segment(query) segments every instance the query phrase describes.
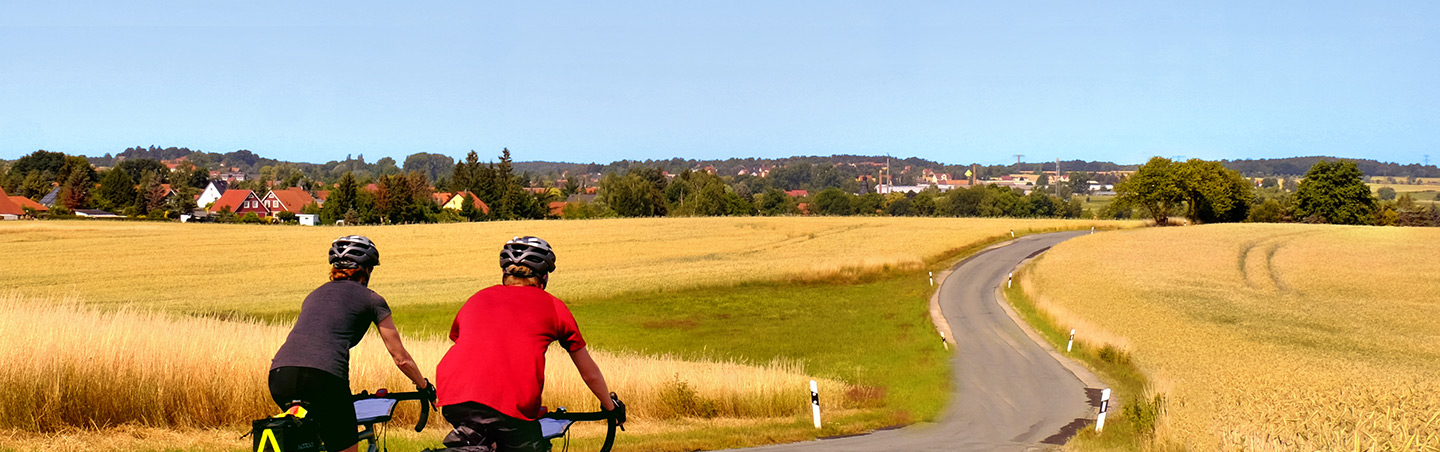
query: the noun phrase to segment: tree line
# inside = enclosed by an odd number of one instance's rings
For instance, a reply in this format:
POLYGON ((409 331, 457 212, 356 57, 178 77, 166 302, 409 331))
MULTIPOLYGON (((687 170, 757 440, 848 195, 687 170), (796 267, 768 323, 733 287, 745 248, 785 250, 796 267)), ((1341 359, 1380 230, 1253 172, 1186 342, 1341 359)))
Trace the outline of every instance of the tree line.
POLYGON ((1378 197, 1365 182, 1364 174, 1355 161, 1316 160, 1298 182, 1268 177, 1256 183, 1218 162, 1193 159, 1179 163, 1162 157, 1154 157, 1116 187, 1117 197, 1100 215, 1119 218, 1141 216, 1151 219, 1158 225, 1174 224, 1172 218, 1182 217, 1190 223, 1247 222, 1285 222, 1393 226, 1440 226, 1440 210, 1434 203, 1424 206, 1408 195, 1397 198, 1393 189, 1382 188, 1378 197))
POLYGON ((943 191, 933 187, 914 193, 897 192, 881 194, 872 190, 856 193, 833 186, 799 197, 790 196, 785 190, 797 186, 813 186, 815 173, 825 171, 814 166, 796 165, 802 170, 810 171, 808 184, 802 175, 792 181, 784 175, 768 178, 723 178, 709 172, 685 170, 669 179, 661 168, 634 168, 623 174, 610 172, 601 181, 598 195, 593 201, 567 204, 561 217, 570 218, 688 216, 765 216, 810 214, 835 216, 864 215, 878 216, 1027 217, 1075 218, 1083 215, 1080 201, 1071 197, 1074 192, 1067 187, 1056 187, 1059 195, 1048 194, 1049 186, 1039 185, 1027 194, 1023 190, 993 184, 943 191))
MULTIPOLYGON (((325 222, 341 221, 368 224, 561 218, 814 214, 825 215, 1090 217, 1074 196, 1088 192, 1086 181, 1112 175, 1071 170, 1069 182, 1053 182, 1042 173, 1031 192, 985 184, 942 192, 934 187, 915 193, 880 194, 866 165, 823 164, 801 156, 786 165, 770 168, 767 174, 724 175, 685 168, 673 174, 663 166, 626 165, 626 171, 609 171, 599 178, 597 195, 568 202, 557 216, 548 205, 582 192, 592 182, 587 173, 556 180, 517 173, 509 149, 503 149, 497 161, 482 162, 473 150, 461 162, 440 154, 418 153, 407 158, 403 169, 392 160, 366 164, 362 155, 320 169, 287 162, 260 166, 259 177, 234 186, 262 194, 272 188, 300 187, 313 192, 331 191, 324 208, 308 208, 325 222), (459 211, 439 208, 434 192, 469 193, 459 211), (347 169, 329 183, 328 171, 347 169), (787 194, 797 189, 809 192, 801 197, 787 194)), ((1278 221, 1366 224, 1434 225, 1440 221, 1433 205, 1391 193, 1373 197, 1356 162, 1317 160, 1299 182, 1286 178, 1264 178, 1257 184, 1222 162, 1195 159, 1180 162, 1156 156, 1118 184, 1116 201, 1096 214, 1105 218, 1147 217, 1162 225, 1181 217, 1192 223, 1278 221)), ((195 164, 207 154, 180 148, 129 148, 112 168, 97 172, 86 157, 41 150, 11 162, 0 162, 0 189, 37 200, 58 186, 61 209, 97 208, 136 217, 172 218, 195 209, 194 196, 209 183, 210 168, 195 164), (147 156, 186 158, 173 169, 147 156), (166 183, 177 196, 166 196, 166 183)), ((253 164, 267 163, 246 150, 220 156, 253 164)), ((1087 162, 1061 162, 1062 168, 1087 168, 1087 162)), ((842 156, 861 163, 870 157, 842 156)), ((1089 167, 1107 171, 1111 167, 1090 163, 1089 167)), ((692 160, 665 161, 688 166, 692 160)))

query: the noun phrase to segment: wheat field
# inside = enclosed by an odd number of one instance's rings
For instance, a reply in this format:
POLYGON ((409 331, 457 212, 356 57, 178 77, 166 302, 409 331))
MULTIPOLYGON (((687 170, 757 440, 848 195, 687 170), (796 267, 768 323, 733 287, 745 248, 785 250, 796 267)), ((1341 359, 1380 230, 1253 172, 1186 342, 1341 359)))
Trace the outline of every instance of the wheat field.
MULTIPOLYGON (((449 303, 457 306, 476 290, 498 282, 498 246, 514 235, 537 235, 550 241, 559 253, 558 269, 551 281, 550 292, 571 301, 636 292, 731 286, 748 282, 828 279, 891 269, 916 269, 987 239, 1038 230, 1136 227, 1139 223, 1053 220, 876 218, 687 218, 509 222, 347 228, 80 221, 0 222, 0 347, 17 352, 16 365, 0 373, 0 449, 56 450, 112 444, 114 450, 158 444, 183 444, 188 451, 233 448, 229 433, 245 427, 248 421, 275 411, 264 382, 268 361, 289 328, 242 319, 296 311, 305 295, 326 279, 325 253, 331 240, 340 235, 363 234, 377 241, 382 261, 370 285, 402 313, 405 305, 449 303)), ((799 360, 752 363, 716 359, 682 360, 669 357, 606 353, 593 351, 613 390, 625 397, 637 426, 646 431, 667 431, 700 422, 790 424, 808 415, 808 375, 799 360)), ((410 387, 373 336, 356 348, 351 373, 354 390, 410 387)), ((544 404, 590 410, 597 405, 562 352, 550 357, 544 404)), ((840 381, 815 377, 832 402, 831 417, 873 409, 874 399, 840 381)), ((445 339, 405 336, 422 369, 432 369, 449 345, 445 339)))
MULTIPOLYGON (((12 294, 0 296, 0 347, 10 352, 12 364, 0 376, 0 428, 43 432, 79 428, 103 429, 124 426, 179 428, 247 427, 249 421, 279 411, 268 396, 264 370, 289 331, 287 327, 170 314, 131 308, 102 311, 73 300, 36 300, 12 294)), ((661 356, 643 356, 592 351, 612 390, 626 398, 631 418, 643 423, 694 415, 691 411, 702 405, 710 418, 775 418, 808 416, 808 382, 812 379, 797 362, 750 364, 716 360, 684 361, 661 356)), ((355 392, 385 388, 403 392, 414 388, 397 369, 373 330, 352 352, 351 381, 355 392)), ((547 357, 545 405, 589 411, 600 406, 581 380, 563 350, 554 347, 547 357)), ((449 347, 449 340, 410 338, 405 345, 422 369, 432 369, 449 347)), ((818 379, 822 392, 844 395, 850 387, 834 380, 818 379)), ((848 402, 836 396, 836 409, 848 409, 848 402)), ((414 423, 413 413, 399 423, 414 423)))
POLYGON ((1158 391, 1166 396, 1168 413, 1159 429, 1161 437, 1195 450, 1337 451, 1342 450, 1440 451, 1440 298, 1440 229, 1308 225, 1232 224, 1122 231, 1081 237, 1059 244, 1036 261, 1021 281, 1041 308, 1054 314, 1060 323, 1077 330, 1076 339, 1116 345, 1129 350, 1158 391))
POLYGON ((189 313, 292 313, 307 293, 326 280, 328 245, 337 236, 361 233, 375 240, 382 257, 370 286, 395 306, 418 303, 459 303, 479 289, 497 283, 499 246, 515 235, 534 235, 547 239, 557 250, 558 262, 548 290, 565 300, 610 296, 633 291, 672 290, 764 280, 821 277, 845 273, 916 266, 984 239, 1027 230, 1133 227, 1139 223, 1065 220, 854 217, 711 217, 466 223, 431 225, 347 227, 318 227, 82 221, 0 222, 0 289, 41 297, 77 297, 88 303, 142 305, 189 313))

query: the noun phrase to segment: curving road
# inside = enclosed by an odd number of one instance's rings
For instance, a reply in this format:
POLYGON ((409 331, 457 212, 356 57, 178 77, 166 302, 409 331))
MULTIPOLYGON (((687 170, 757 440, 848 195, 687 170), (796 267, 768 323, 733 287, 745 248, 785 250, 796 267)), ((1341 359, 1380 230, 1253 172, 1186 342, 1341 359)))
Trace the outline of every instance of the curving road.
POLYGON ((955 393, 939 422, 857 436, 751 448, 755 451, 1023 451, 1051 449, 1064 442, 1096 412, 1100 383, 1093 375, 1034 339, 1014 321, 998 297, 998 289, 1017 265, 1062 241, 1088 232, 1066 232, 1026 236, 988 249, 958 264, 942 281, 937 299, 956 345, 952 361, 955 393))

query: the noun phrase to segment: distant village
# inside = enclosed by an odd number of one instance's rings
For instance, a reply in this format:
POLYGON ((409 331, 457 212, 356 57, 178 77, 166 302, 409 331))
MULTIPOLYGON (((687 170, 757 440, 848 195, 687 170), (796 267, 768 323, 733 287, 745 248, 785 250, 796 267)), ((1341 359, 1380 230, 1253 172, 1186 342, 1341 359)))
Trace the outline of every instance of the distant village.
MULTIPOLYGON (((195 209, 173 215, 179 222, 213 222, 217 216, 240 217, 251 214, 268 222, 284 221, 310 226, 320 224, 320 214, 335 185, 306 187, 288 186, 281 180, 264 181, 265 190, 243 189, 237 186, 255 186, 255 175, 236 167, 210 169, 203 190, 189 195, 195 209)), ((849 167, 848 173, 858 173, 850 187, 855 190, 854 196, 869 193, 891 196, 898 194, 914 196, 928 190, 936 193, 982 185, 1004 187, 1026 196, 1039 187, 1070 186, 1070 173, 1056 170, 1006 174, 981 179, 979 166, 973 166, 963 174, 951 174, 912 166, 890 167, 886 161, 861 161, 857 163, 834 163, 834 167, 849 167), (891 171, 911 183, 898 185, 891 171)), ((567 206, 596 202, 604 174, 571 174, 567 170, 548 184, 538 178, 528 179, 525 189, 535 196, 550 196, 546 203, 547 217, 563 217, 567 206)), ((49 192, 37 197, 0 195, 0 219, 20 219, 41 216, 59 205, 63 188, 56 180, 49 192)), ((443 191, 430 186, 428 198, 439 209, 459 211, 467 198, 480 213, 490 213, 490 206, 469 190, 443 191)), ((1084 173, 1083 193, 1112 194, 1116 182, 1131 171, 1104 171, 1100 173, 1084 173)), ((814 214, 811 208, 812 189, 790 189, 781 192, 792 199, 799 214, 814 214)), ((781 166, 757 165, 752 167, 741 167, 728 176, 764 179, 781 166)), ((72 209, 73 216, 91 219, 120 219, 125 215, 98 209, 72 209)), ((158 204, 174 204, 174 197, 186 195, 169 182, 158 185, 158 204)), ((172 173, 187 164, 187 156, 159 161, 172 173)), ((720 176, 714 166, 690 168, 691 173, 703 173, 720 176)), ((381 190, 375 182, 359 187, 367 193, 376 194, 381 190)), ((680 175, 661 170, 660 175, 669 181, 680 175)), ((94 171, 109 171, 112 167, 94 167, 94 171)))

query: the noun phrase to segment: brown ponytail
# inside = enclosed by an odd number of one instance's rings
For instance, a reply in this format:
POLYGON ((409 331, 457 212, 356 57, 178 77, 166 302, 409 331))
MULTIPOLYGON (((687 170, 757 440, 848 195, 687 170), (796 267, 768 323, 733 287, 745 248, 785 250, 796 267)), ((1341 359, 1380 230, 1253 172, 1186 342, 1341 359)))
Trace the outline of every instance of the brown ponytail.
POLYGON ((518 265, 511 265, 503 269, 504 273, 502 279, 502 284, 508 286, 531 286, 538 287, 543 289, 546 285, 547 279, 544 275, 538 275, 530 268, 518 265))
POLYGON ((357 268, 353 269, 337 268, 332 267, 330 271, 330 281, 345 280, 358 282, 368 285, 368 280, 370 276, 370 270, 367 268, 357 268))

